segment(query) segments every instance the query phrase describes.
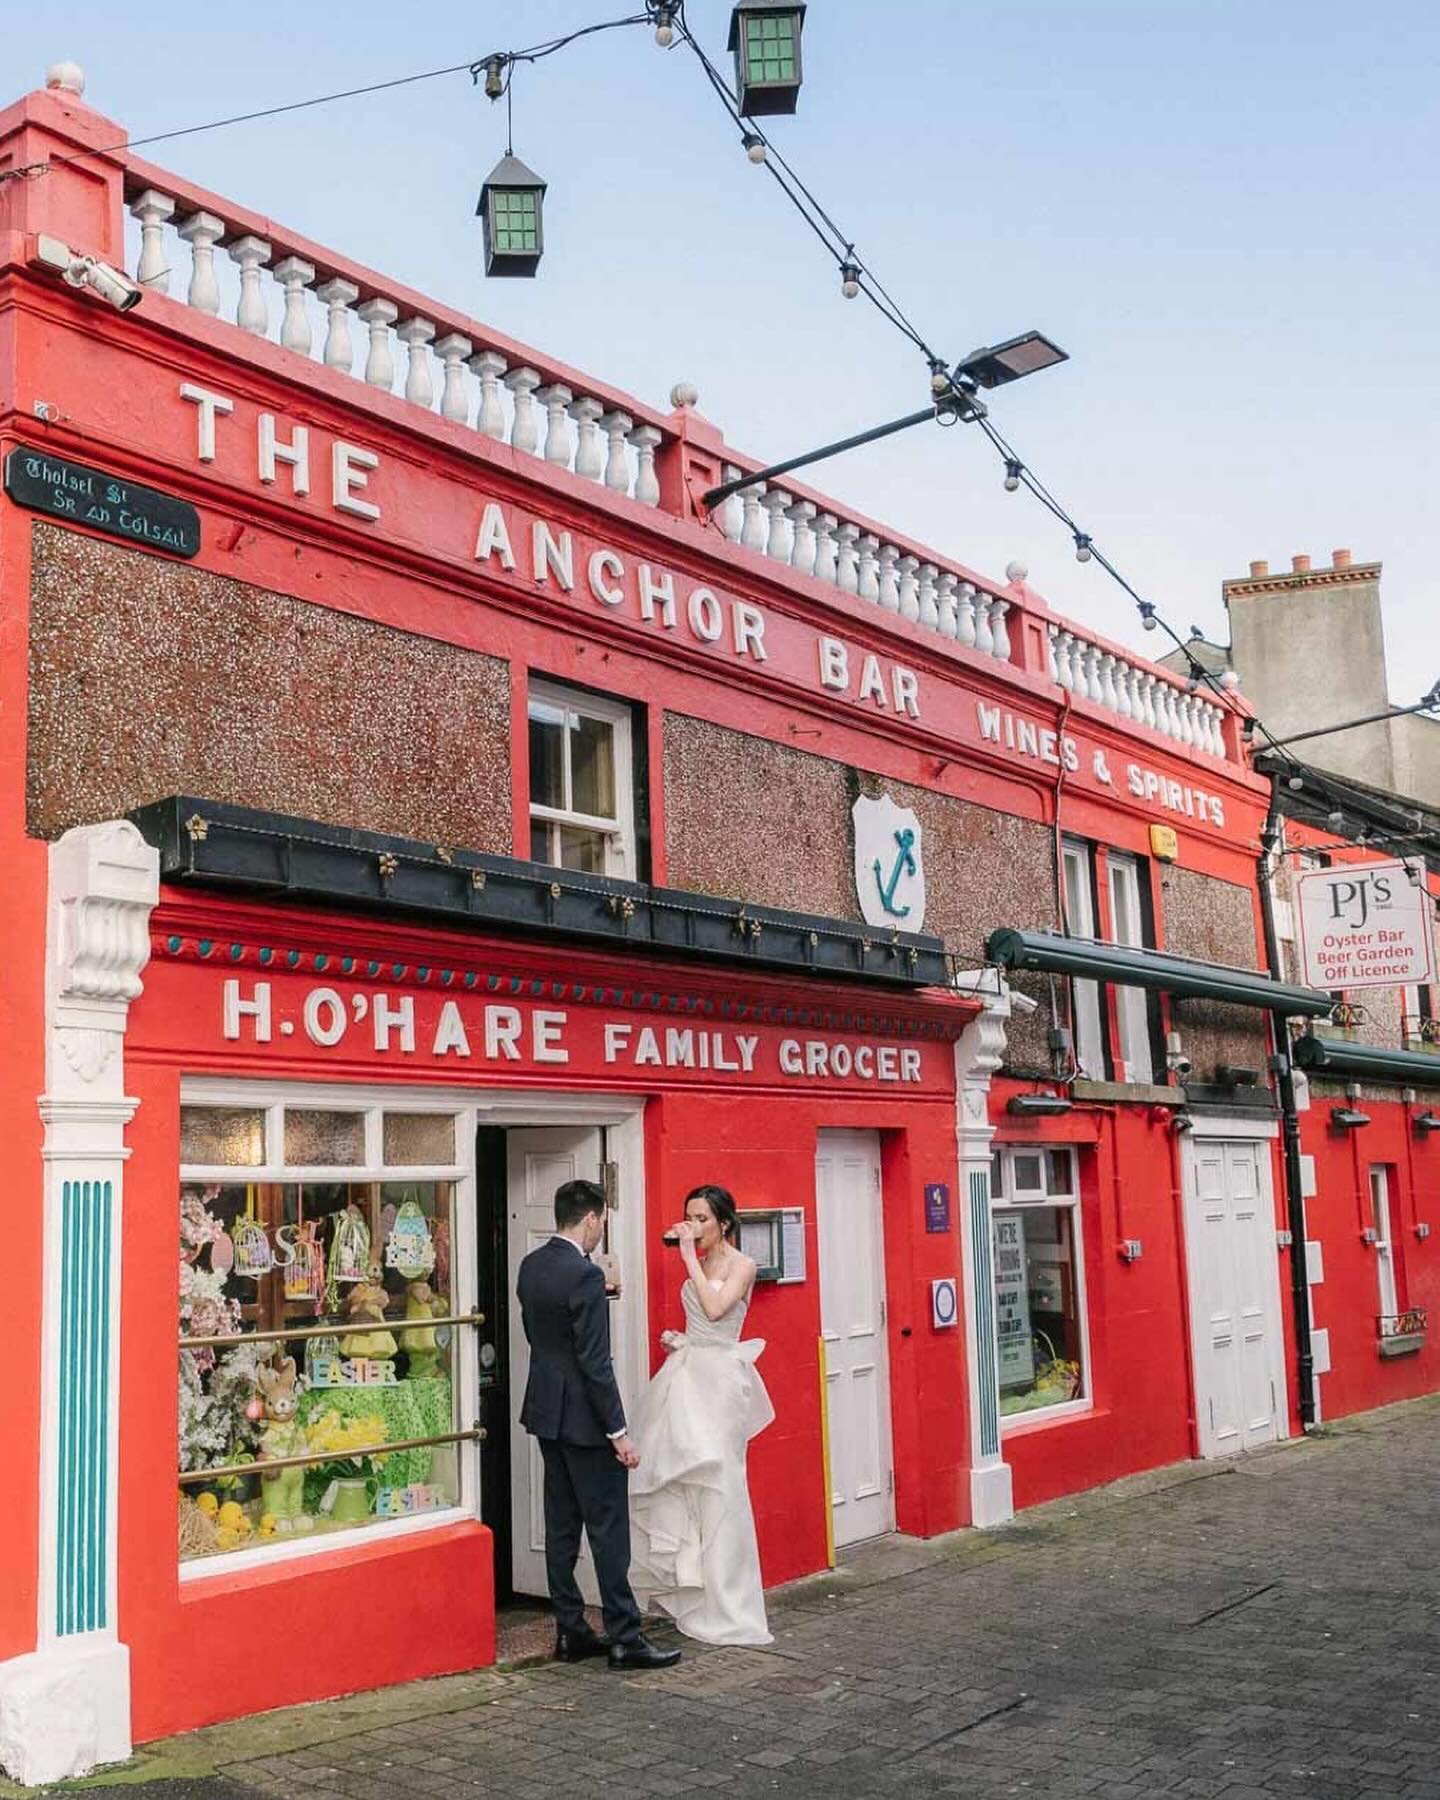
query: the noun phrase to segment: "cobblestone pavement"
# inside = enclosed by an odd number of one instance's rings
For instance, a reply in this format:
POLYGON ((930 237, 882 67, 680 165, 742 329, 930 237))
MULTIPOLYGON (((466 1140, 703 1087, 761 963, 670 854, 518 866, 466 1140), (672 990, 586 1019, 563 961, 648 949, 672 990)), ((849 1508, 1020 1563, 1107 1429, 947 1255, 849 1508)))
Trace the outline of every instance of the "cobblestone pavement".
POLYGON ((489 1671, 282 1713, 159 1745, 126 1774, 149 1794, 240 1800, 257 1795, 313 1800, 621 1794, 842 1797, 955 1795, 1146 1800, 1155 1795, 1296 1800, 1440 1800, 1440 1398, 1367 1416, 1227 1466, 1189 1464, 1030 1512, 1002 1531, 923 1544, 899 1538, 868 1548, 835 1574, 798 1584, 774 1599, 775 1646, 765 1651, 689 1648, 677 1672, 625 1678, 596 1665, 489 1671))

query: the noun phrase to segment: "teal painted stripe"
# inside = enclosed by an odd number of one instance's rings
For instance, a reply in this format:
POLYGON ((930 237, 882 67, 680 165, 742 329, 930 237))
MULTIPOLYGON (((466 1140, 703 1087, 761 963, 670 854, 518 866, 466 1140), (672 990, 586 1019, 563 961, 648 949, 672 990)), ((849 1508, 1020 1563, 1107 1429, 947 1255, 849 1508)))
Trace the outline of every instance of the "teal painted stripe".
POLYGON ((1000 1447, 998 1403, 998 1356, 994 1299, 993 1254, 988 1171, 974 1169, 968 1174, 976 1317, 976 1380, 979 1414, 979 1445, 982 1456, 998 1456, 1000 1447))
POLYGON ((109 1280, 112 1253, 113 1187, 110 1182, 65 1182, 62 1187, 59 1443, 56 1629, 59 1636, 100 1629, 107 1624, 108 1398, 110 1359, 109 1330, 109 1280))

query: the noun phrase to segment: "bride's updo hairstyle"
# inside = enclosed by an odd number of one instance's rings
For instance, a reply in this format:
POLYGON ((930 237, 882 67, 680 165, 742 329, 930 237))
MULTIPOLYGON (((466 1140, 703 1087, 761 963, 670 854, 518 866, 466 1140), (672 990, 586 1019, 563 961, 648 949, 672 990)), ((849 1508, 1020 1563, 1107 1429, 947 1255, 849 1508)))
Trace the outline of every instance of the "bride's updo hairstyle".
POLYGON ((701 1200, 708 1206, 726 1241, 738 1247, 739 1239, 738 1211, 735 1199, 728 1189, 716 1184, 702 1184, 686 1195, 686 1208, 691 1200, 701 1200))

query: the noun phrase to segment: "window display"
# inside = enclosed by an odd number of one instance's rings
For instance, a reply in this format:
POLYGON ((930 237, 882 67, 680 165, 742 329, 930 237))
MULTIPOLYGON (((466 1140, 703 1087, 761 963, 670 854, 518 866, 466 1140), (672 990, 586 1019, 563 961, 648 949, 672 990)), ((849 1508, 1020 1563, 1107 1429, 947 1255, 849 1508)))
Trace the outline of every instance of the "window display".
POLYGON ((470 1172, 456 1160, 463 1136, 455 1112, 310 1107, 289 1103, 182 1107, 179 1265, 179 1542, 182 1562, 459 1505, 462 1444, 475 1433, 456 1418, 455 1399, 476 1319, 464 1311, 451 1258, 457 1186, 470 1172))
POLYGON ((997 1148, 992 1164, 992 1226, 1000 1414, 1003 1418, 1082 1401, 1089 1395, 1076 1154, 1070 1148, 997 1148))

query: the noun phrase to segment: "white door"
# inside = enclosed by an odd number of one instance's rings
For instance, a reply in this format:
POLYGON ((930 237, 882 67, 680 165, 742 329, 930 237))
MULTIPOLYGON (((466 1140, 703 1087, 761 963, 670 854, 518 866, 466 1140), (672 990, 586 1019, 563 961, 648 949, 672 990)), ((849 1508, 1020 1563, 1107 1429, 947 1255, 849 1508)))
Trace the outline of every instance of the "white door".
POLYGON ((879 1141, 875 1132, 836 1131, 818 1133, 816 1171, 822 1336, 825 1343, 834 1536, 837 1547, 880 1535, 894 1528, 893 1469, 885 1327, 885 1290, 879 1141))
POLYGON ((1186 1144, 1186 1229, 1199 1446, 1202 1457, 1233 1455, 1285 1435, 1285 1397, 1279 1285, 1267 1142, 1191 1139, 1186 1144))
MULTIPOLYGON (((543 1467, 536 1440, 520 1427, 519 1415, 529 1368, 529 1351, 514 1291, 519 1265, 524 1256, 554 1234, 554 1195, 558 1186, 571 1179, 601 1180, 601 1133, 596 1127, 558 1127, 511 1129, 507 1132, 510 1319, 511 1480, 512 1494, 512 1582, 517 1593, 544 1596, 547 1592, 544 1556, 543 1467)), ((587 1546, 583 1547, 578 1577, 588 1602, 599 1599, 587 1546)))

